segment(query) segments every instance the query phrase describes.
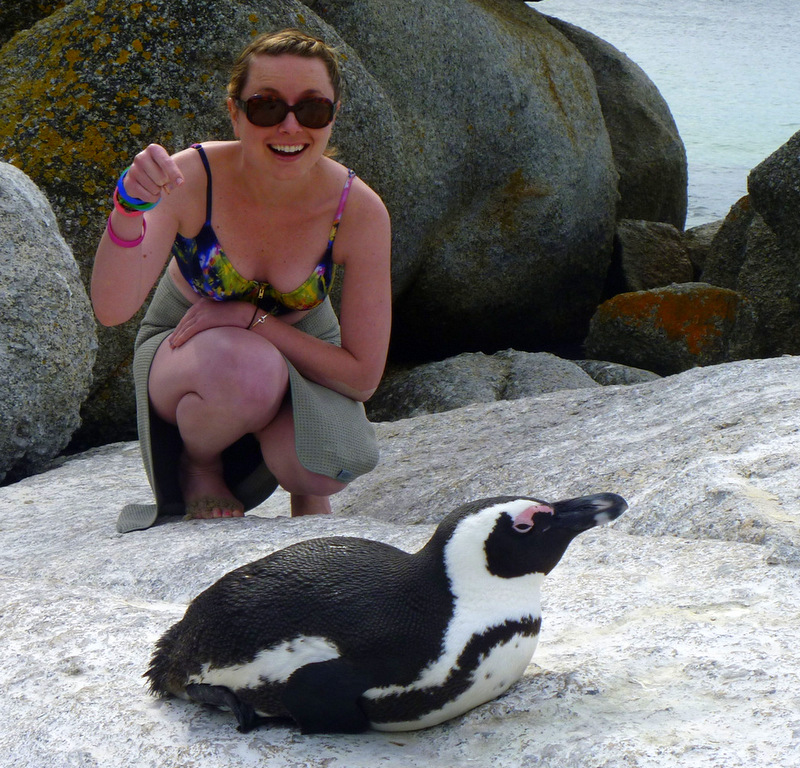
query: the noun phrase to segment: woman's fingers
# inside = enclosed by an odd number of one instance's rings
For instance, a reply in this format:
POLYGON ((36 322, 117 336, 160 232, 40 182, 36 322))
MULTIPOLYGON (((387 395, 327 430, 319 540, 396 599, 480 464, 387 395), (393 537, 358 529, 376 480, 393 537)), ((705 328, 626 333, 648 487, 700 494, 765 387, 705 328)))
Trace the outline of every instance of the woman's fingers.
POLYGON ((136 156, 124 180, 125 191, 131 196, 149 202, 154 202, 159 199, 162 193, 168 194, 183 182, 180 170, 177 164, 164 147, 152 143, 136 156))
POLYGON ((155 165, 155 171, 151 174, 151 178, 156 181, 159 187, 167 192, 171 191, 184 182, 179 167, 163 146, 152 144, 146 150, 155 165))

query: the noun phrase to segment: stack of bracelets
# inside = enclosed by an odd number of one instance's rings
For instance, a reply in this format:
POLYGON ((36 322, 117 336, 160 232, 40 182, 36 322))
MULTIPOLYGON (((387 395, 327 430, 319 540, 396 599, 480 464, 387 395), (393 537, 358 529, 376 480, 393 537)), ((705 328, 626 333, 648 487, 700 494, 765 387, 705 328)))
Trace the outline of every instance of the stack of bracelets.
MULTIPOLYGON (((124 170, 119 179, 113 194, 114 208, 122 215, 128 217, 135 217, 142 216, 144 212, 152 209, 157 206, 160 200, 150 203, 127 194, 124 187, 124 179, 128 172, 130 166, 124 170)), ((146 220, 142 220, 142 234, 136 240, 123 240, 114 233, 111 223, 111 213, 107 222, 107 232, 112 242, 118 246, 125 248, 132 248, 142 244, 146 231, 146 220)))

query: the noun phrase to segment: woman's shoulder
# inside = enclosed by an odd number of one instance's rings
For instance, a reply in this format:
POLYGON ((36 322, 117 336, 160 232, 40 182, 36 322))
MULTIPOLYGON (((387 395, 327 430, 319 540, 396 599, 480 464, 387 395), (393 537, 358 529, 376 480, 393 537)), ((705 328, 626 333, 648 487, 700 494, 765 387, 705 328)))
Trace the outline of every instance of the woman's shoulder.
MULTIPOLYGON (((382 262, 388 256, 391 233, 391 224, 388 211, 379 194, 364 181, 356 175, 352 181, 337 237, 338 250, 334 249, 334 259, 341 264, 356 262, 366 264, 371 263, 376 259, 382 262)), ((341 178, 346 179, 349 170, 344 166, 341 178)))
POLYGON ((365 215, 373 215, 386 214, 386 208, 379 194, 366 182, 359 176, 356 170, 338 162, 331 160, 338 167, 335 172, 339 180, 343 185, 350 173, 355 174, 350 185, 348 196, 347 206, 351 213, 356 210, 365 215))

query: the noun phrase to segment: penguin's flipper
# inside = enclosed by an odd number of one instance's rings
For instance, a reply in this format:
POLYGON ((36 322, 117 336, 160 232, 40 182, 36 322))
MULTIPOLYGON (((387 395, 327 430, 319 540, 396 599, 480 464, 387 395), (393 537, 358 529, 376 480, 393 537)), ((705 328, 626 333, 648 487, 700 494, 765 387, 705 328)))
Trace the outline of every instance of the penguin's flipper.
POLYGON ((295 671, 287 682, 282 695, 283 704, 300 727, 303 734, 324 733, 359 733, 369 729, 369 722, 358 701, 362 694, 372 686, 368 675, 353 668, 350 663, 341 659, 331 660, 304 665, 295 671))
POLYGON ((245 734, 267 720, 263 717, 256 713, 252 706, 242 701, 228 687, 203 684, 190 684, 185 687, 186 694, 195 702, 230 709, 238 721, 238 731, 245 734))

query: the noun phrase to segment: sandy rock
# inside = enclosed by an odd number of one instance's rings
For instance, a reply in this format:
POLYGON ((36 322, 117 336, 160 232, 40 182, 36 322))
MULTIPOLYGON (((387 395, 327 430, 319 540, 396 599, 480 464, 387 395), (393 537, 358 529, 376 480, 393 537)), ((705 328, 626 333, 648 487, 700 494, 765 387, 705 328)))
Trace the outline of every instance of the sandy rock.
POLYGON ((377 426, 385 457, 378 469, 335 497, 333 517, 289 520, 285 494, 278 494, 245 520, 172 523, 120 537, 113 526, 120 504, 148 494, 136 443, 117 444, 76 456, 52 471, 0 489, 2 643, 14 652, 0 655, 0 683, 6 693, 0 739, 2 763, 20 768, 81 766, 218 768, 327 766, 421 768, 475 765, 649 768, 678 765, 694 768, 751 768, 754 764, 794 768, 800 725, 797 568, 800 564, 800 427, 800 359, 788 358, 714 366, 631 387, 595 387, 479 406, 377 426), (563 498, 580 491, 611 490, 625 495, 632 507, 616 524, 581 535, 543 586, 543 638, 525 677, 505 695, 441 726, 417 733, 303 737, 285 723, 239 735, 231 715, 184 702, 149 698, 141 678, 156 638, 182 614, 189 600, 224 573, 294 541, 315 536, 362 535, 414 550, 428 539, 435 522, 457 503, 471 498, 523 491, 547 499, 563 498))

